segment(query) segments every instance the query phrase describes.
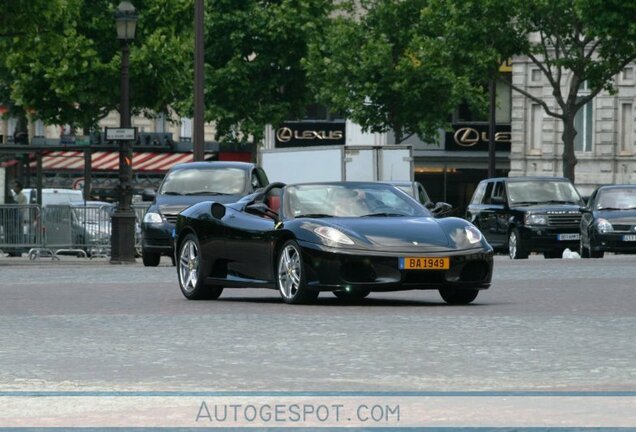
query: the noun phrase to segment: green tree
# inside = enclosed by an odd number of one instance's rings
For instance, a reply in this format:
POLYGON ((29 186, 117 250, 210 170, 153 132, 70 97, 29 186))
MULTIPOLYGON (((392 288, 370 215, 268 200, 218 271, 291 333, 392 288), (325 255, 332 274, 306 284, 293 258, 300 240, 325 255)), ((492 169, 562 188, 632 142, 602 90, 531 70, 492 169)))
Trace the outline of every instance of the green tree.
POLYGON ((428 5, 429 0, 364 0, 355 2, 333 18, 323 38, 315 40, 311 45, 308 59, 305 63, 310 81, 319 100, 335 110, 343 112, 367 131, 382 132, 393 130, 396 145, 414 134, 430 138, 436 135, 439 128, 447 126, 450 113, 463 98, 475 103, 482 101, 482 92, 472 85, 467 76, 458 75, 448 61, 448 56, 439 49, 437 29, 422 22, 422 12, 428 5))
POLYGON ((307 86, 306 75, 300 61, 306 56, 308 43, 320 32, 327 18, 332 0, 208 0, 206 4, 206 34, 205 47, 206 69, 206 84, 205 88, 206 120, 216 122, 218 139, 246 144, 254 144, 262 139, 265 127, 269 124, 276 125, 286 119, 302 116, 306 105, 312 99, 307 86))
MULTIPOLYGON (((119 108, 119 89, 120 49, 115 30, 114 13, 119 2, 115 0, 56 0, 56 11, 50 11, 49 0, 29 1, 28 13, 36 18, 42 16, 45 27, 31 26, 0 39, 5 55, 0 66, 0 86, 10 89, 9 98, 17 109, 28 108, 34 116, 50 124, 69 124, 89 130, 95 127, 98 121, 111 111, 119 108)), ((150 110, 155 112, 166 111, 169 106, 181 110, 191 92, 192 36, 192 0, 133 0, 139 15, 136 39, 132 42, 130 71, 132 111, 150 110)), ((21 11, 16 8, 16 16, 22 19, 21 11)))
POLYGON ((537 97, 523 87, 513 84, 512 88, 542 106, 546 114, 561 120, 563 124, 563 174, 574 182, 577 160, 574 147, 576 134, 575 119, 577 112, 603 90, 615 94, 614 77, 636 58, 636 3, 616 0, 436 0, 428 12, 435 22, 442 23, 444 40, 455 54, 453 64, 465 64, 466 57, 481 60, 475 64, 475 73, 485 73, 479 65, 496 62, 512 53, 527 56, 540 70, 552 89, 552 95, 548 97, 537 97), (580 96, 579 91, 586 82, 588 91, 585 96, 580 96), (499 29, 495 37, 487 31, 499 29))

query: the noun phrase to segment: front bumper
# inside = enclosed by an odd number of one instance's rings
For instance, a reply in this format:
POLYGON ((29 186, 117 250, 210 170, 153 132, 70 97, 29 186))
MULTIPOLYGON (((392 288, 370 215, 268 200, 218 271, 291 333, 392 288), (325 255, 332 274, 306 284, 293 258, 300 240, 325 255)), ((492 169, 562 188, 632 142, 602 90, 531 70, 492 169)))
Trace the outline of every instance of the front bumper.
POLYGON ((520 235, 522 244, 524 249, 530 252, 548 252, 560 249, 568 248, 572 250, 579 250, 580 233, 578 226, 568 227, 532 226, 523 226, 518 228, 520 235), (567 240, 563 240, 558 237, 564 235, 574 236, 576 239, 567 240))
POLYGON ((142 223, 142 250, 152 253, 159 253, 172 256, 174 248, 172 234, 174 227, 175 226, 169 223, 157 224, 142 223))
POLYGON ((303 260, 309 288, 322 291, 333 291, 345 289, 361 289, 373 291, 391 291, 415 289, 436 289, 450 287, 461 289, 488 289, 491 283, 493 266, 493 252, 484 250, 480 248, 469 251, 458 251, 434 253, 392 253, 372 254, 359 251, 345 251, 305 242, 300 242, 303 252, 303 260), (448 257, 451 262, 448 270, 400 270, 398 263, 400 257, 417 255, 423 257, 448 257))
POLYGON ((592 251, 601 252, 636 253, 636 241, 632 240, 626 240, 626 236, 632 236, 631 238, 636 235, 634 232, 614 232, 610 233, 606 233, 602 234, 598 233, 594 233, 590 239, 590 248, 592 251))

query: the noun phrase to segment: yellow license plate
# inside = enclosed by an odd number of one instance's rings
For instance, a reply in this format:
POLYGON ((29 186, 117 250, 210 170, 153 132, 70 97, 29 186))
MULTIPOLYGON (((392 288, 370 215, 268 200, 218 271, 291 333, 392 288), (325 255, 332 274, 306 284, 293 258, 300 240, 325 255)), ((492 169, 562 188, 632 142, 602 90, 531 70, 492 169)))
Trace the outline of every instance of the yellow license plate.
POLYGON ((448 257, 401 257, 399 260, 399 268, 406 270, 442 270, 449 269, 450 265, 450 261, 448 257))

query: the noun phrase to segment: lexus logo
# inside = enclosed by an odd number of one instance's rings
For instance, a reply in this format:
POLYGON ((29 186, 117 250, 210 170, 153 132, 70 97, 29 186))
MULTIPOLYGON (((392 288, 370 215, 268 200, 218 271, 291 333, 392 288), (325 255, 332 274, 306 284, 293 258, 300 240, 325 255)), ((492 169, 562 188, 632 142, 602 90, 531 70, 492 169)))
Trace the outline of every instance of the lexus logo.
POLYGON ((290 141, 293 135, 293 133, 291 129, 287 127, 283 127, 278 130, 276 134, 277 139, 281 142, 286 142, 290 141))

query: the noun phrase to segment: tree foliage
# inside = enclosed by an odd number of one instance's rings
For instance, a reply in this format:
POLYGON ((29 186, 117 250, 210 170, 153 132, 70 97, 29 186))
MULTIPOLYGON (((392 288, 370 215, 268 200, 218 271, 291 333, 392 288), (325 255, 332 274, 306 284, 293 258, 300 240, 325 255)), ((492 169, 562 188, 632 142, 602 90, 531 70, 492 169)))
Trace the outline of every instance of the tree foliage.
POLYGON ((262 139, 265 126, 269 124, 276 125, 286 119, 302 116, 305 106, 311 99, 307 86, 306 74, 300 62, 306 55, 308 44, 325 24, 332 2, 327 0, 210 0, 206 2, 206 38, 205 42, 206 74, 205 98, 206 120, 216 120, 217 136, 222 140, 245 142, 256 142, 262 139))
MULTIPOLYGON (((49 124, 69 124, 89 129, 119 105, 120 46, 116 38, 114 12, 119 2, 115 0, 21 0, 17 3, 29 3, 25 9, 15 8, 13 18, 17 22, 27 21, 30 15, 36 24, 25 27, 25 32, 15 31, 0 39, 1 47, 6 54, 0 66, 0 81, 7 91, 16 109, 28 108, 34 115, 49 124)), ((134 113, 141 110, 164 111, 169 106, 180 108, 190 92, 192 40, 192 0, 134 0, 139 16, 136 39, 131 42, 130 78, 131 84, 131 106, 134 113)))
MULTIPOLYGON (((522 86, 512 85, 514 89, 542 106, 547 114, 563 121, 563 174, 575 181, 575 166, 577 162, 574 147, 576 132, 573 122, 577 112, 603 90, 615 93, 615 76, 628 64, 636 59, 636 3, 617 0, 437 0, 430 13, 436 22, 444 24, 444 41, 452 46, 456 54, 453 59, 456 64, 464 64, 467 51, 474 58, 481 58, 483 62, 492 63, 511 54, 525 55, 539 68, 552 89, 552 95, 548 97, 536 96, 522 86), (589 92, 580 97, 579 91, 586 81, 589 92)), ((479 67, 475 71, 483 74, 483 68, 479 67)))
POLYGON ((435 135, 440 127, 447 126, 449 115, 462 98, 476 101, 481 95, 465 76, 457 74, 448 60, 448 56, 436 42, 439 29, 428 25, 423 19, 422 13, 428 5, 428 0, 365 0, 355 2, 333 19, 323 39, 314 41, 310 46, 309 57, 305 64, 313 87, 320 101, 336 110, 343 112, 367 131, 384 132, 393 129, 397 144, 414 134, 431 137, 435 135))

